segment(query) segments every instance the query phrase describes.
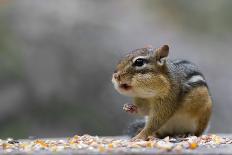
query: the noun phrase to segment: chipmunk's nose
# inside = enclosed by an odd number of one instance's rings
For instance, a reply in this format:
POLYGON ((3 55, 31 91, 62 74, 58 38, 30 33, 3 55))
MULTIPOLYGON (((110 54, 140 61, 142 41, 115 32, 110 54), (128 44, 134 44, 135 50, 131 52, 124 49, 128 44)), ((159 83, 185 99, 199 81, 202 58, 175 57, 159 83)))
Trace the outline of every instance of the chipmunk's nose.
POLYGON ((117 81, 120 81, 120 75, 118 73, 114 73, 113 76, 117 81))

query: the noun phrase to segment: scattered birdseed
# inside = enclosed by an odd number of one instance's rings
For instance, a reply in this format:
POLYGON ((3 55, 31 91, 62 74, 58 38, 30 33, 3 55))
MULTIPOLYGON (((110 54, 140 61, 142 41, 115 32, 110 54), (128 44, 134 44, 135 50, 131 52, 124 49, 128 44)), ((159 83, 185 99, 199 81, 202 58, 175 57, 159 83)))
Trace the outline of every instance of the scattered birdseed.
POLYGON ((11 140, 7 142, 10 144, 14 144, 19 143, 19 142, 15 140, 11 140))
POLYGON ((189 148, 192 149, 196 149, 198 146, 198 144, 193 142, 194 143, 190 143, 189 148))
POLYGON ((0 152, 7 153, 13 153, 11 152, 20 153, 18 152, 25 153, 31 153, 40 151, 51 152, 73 151, 73 150, 82 152, 86 151, 94 153, 127 152, 132 150, 133 151, 142 151, 152 149, 156 149, 164 151, 173 151, 180 152, 186 149, 191 150, 197 149, 199 147, 204 146, 208 148, 213 148, 219 145, 228 144, 232 144, 232 139, 228 138, 224 138, 217 135, 212 134, 210 135, 202 135, 201 137, 191 136, 185 138, 181 137, 167 137, 163 139, 159 139, 154 137, 150 137, 148 141, 139 140, 133 141, 127 138, 113 137, 102 137, 86 135, 81 136, 76 134, 75 136, 61 139, 45 139, 23 140, 14 140, 11 138, 4 140, 0 139, 0 152))

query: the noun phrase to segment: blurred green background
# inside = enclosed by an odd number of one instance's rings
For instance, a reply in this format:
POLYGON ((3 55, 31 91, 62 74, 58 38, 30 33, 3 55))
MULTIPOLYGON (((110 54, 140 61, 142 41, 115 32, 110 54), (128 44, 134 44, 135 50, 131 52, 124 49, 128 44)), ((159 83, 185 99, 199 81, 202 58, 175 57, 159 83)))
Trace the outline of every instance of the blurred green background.
POLYGON ((171 48, 170 52, 171 58, 185 58, 198 64, 204 73, 209 84, 214 101, 214 106, 210 132, 226 133, 232 131, 231 109, 232 105, 232 73, 231 69, 232 63, 232 44, 232 1, 228 0, 142 0, 71 0, 67 1, 63 0, 0 0, 0 124, 0 138, 8 137, 25 138, 29 136, 52 137, 70 136, 74 134, 109 135, 120 135, 130 122, 136 117, 122 112, 122 105, 131 99, 122 96, 115 91, 111 83, 111 75, 118 60, 125 53, 148 44, 158 47, 163 44, 169 44, 171 48))

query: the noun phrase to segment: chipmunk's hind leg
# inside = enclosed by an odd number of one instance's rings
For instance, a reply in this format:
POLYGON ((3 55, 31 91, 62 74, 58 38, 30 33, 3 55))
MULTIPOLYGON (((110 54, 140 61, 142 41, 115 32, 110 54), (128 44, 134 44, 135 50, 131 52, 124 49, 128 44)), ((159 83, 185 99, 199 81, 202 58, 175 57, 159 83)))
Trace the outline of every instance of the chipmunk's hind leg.
POLYGON ((183 105, 183 109, 193 116, 194 117, 196 118, 197 126, 196 130, 194 133, 194 135, 199 136, 204 132, 208 125, 209 120, 211 115, 212 107, 212 102, 211 98, 209 94, 208 88, 205 86, 195 87, 192 91, 191 90, 184 100, 183 105))
POLYGON ((189 92, 188 93, 183 100, 182 99, 181 105, 179 108, 171 118, 156 132, 159 138, 161 137, 172 136, 170 137, 181 135, 189 134, 197 136, 199 136, 203 133, 207 126, 210 118, 212 106, 212 102, 208 92, 208 88, 204 86, 200 86, 193 89, 189 92))

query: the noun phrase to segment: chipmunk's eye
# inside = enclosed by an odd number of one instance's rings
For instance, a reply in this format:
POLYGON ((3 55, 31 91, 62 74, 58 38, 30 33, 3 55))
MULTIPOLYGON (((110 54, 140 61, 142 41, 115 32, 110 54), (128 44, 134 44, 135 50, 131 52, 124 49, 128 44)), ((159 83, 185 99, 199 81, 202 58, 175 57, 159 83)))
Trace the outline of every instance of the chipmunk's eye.
POLYGON ((133 64, 133 66, 141 67, 142 66, 146 63, 147 63, 147 60, 142 58, 139 58, 135 60, 133 64))

